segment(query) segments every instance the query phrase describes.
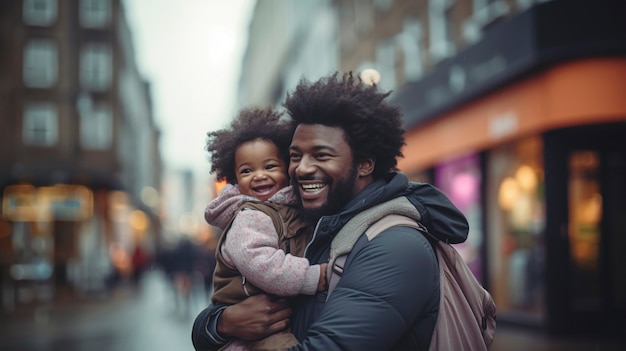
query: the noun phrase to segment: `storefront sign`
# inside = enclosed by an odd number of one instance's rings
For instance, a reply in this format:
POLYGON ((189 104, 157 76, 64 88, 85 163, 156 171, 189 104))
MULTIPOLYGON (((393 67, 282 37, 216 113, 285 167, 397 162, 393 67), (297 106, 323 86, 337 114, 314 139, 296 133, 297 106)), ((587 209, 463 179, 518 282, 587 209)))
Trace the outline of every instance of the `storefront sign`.
POLYGON ((73 185, 58 185, 36 188, 31 185, 20 184, 6 187, 3 193, 3 198, 2 215, 6 220, 13 221, 23 221, 27 222, 36 221, 63 220, 81 220, 91 217, 93 210, 93 195, 90 189, 83 186, 73 185))
POLYGON ((3 218, 12 221, 37 221, 38 215, 39 214, 36 188, 34 186, 25 184, 7 186, 3 192, 2 213, 3 218))
POLYGON ((482 40, 474 45, 468 47, 449 59, 440 63, 419 81, 409 83, 392 96, 392 102, 401 106, 404 114, 406 128, 414 127, 456 107, 485 95, 523 75, 529 74, 536 70, 564 61, 584 57, 626 53, 626 25, 623 20, 623 14, 626 9, 623 2, 609 2, 600 6, 587 6, 582 2, 572 2, 564 1, 539 4, 529 10, 486 29, 482 40), (601 25, 586 26, 582 23, 596 23, 601 25), (566 12, 567 16, 559 15, 566 12))

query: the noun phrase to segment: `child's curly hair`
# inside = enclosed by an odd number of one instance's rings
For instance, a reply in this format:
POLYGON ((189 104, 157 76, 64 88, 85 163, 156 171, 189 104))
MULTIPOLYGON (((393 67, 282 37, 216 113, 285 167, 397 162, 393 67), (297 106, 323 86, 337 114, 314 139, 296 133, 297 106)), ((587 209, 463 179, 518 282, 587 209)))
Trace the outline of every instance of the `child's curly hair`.
POLYGON ((383 93, 379 91, 376 85, 370 86, 353 77, 352 72, 344 74, 340 79, 338 73, 320 79, 312 83, 303 78, 294 91, 288 95, 284 105, 293 121, 294 127, 300 124, 319 124, 342 128, 353 153, 355 164, 370 157, 375 158, 375 168, 372 174, 375 179, 381 178, 393 171, 397 170, 397 157, 403 157, 401 150, 404 144, 404 130, 402 126, 402 115, 400 109, 387 103, 386 99, 391 92, 383 93))
POLYGON ((253 107, 242 109, 228 128, 207 133, 206 150, 210 153, 211 172, 216 174, 217 181, 225 179, 229 184, 236 184, 235 159, 235 154, 237 147, 246 142, 258 139, 270 141, 278 147, 280 155, 288 166, 288 150, 293 132, 293 126, 281 120, 282 114, 271 108, 257 108, 253 107))

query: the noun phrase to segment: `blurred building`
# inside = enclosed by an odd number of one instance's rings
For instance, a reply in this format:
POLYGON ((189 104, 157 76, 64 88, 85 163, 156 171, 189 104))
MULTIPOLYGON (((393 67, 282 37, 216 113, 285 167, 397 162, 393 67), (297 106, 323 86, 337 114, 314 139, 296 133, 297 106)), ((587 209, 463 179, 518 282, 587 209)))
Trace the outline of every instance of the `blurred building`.
POLYGON ((295 86, 302 77, 311 79, 334 72, 339 64, 337 26, 334 9, 331 0, 303 1, 264 0, 256 3, 250 26, 249 39, 243 61, 238 96, 238 106, 248 106, 252 105, 263 106, 280 104, 287 91, 295 86))
POLYGON ((138 74, 131 35, 124 13, 123 3, 119 0, 5 0, 0 3, 0 187, 2 203, 0 226, 0 294, 3 308, 11 308, 15 303, 53 297, 57 289, 64 286, 81 293, 103 289, 110 275, 128 270, 128 254, 136 244, 149 245, 159 233, 159 197, 162 163, 158 149, 159 133, 153 117, 150 85, 138 74))
POLYGON ((498 322, 524 325, 555 334, 589 333, 623 337, 626 330, 626 276, 617 268, 626 265, 626 33, 626 2, 615 0, 562 0, 544 1, 522 0, 370 0, 298 1, 259 1, 253 18, 240 87, 241 104, 281 104, 285 92, 294 88, 296 72, 313 79, 329 70, 358 72, 371 67, 381 72, 380 89, 393 91, 390 99, 402 107, 407 135, 401 169, 414 180, 431 182, 443 190, 468 217, 472 229, 467 243, 457 246, 480 281, 492 292, 498 307, 498 322), (321 24, 333 32, 325 33, 321 24))

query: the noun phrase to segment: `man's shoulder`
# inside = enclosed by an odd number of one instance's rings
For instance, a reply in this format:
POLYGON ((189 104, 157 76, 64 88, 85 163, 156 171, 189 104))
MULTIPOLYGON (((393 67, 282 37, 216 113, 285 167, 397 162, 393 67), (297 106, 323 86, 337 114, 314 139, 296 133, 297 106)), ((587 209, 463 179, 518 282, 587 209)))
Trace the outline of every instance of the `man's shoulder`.
POLYGON ((371 243, 378 246, 387 246, 393 242, 393 246, 400 245, 406 245, 420 247, 427 247, 432 249, 432 245, 430 241, 423 233, 424 232, 412 227, 400 225, 387 228, 381 231, 376 237, 371 240, 371 243))
POLYGON ((377 256, 384 252, 390 255, 385 255, 385 259, 397 262, 397 260, 402 261, 405 259, 404 255, 415 256, 427 255, 429 257, 435 258, 434 250, 431 242, 421 231, 412 227, 398 225, 390 227, 383 230, 371 239, 364 235, 359 239, 352 250, 364 254, 371 254, 377 256))

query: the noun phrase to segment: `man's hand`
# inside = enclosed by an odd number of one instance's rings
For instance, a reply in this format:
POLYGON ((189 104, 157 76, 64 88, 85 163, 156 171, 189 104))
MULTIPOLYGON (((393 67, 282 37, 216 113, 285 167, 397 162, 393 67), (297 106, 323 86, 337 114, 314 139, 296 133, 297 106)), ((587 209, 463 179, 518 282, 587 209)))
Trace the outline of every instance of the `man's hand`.
POLYGON ((269 295, 262 294, 252 296, 241 302, 227 307, 222 313, 218 321, 218 333, 223 336, 233 337, 250 341, 257 340, 278 332, 287 329, 292 311, 286 299, 273 297, 269 295))

